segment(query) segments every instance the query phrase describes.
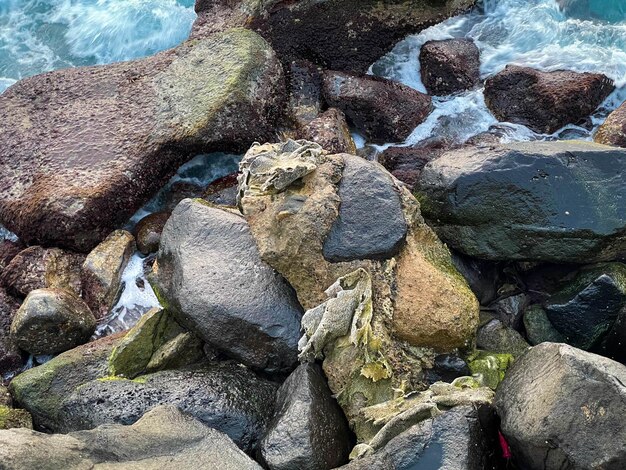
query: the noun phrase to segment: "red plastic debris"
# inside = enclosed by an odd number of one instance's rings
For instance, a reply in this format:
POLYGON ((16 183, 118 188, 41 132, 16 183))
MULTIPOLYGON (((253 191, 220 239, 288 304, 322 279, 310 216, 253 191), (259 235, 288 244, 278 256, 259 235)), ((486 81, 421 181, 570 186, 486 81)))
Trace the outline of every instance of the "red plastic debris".
POLYGON ((504 459, 509 459, 512 457, 511 453, 510 448, 505 438, 502 433, 499 431, 498 432, 500 446, 502 450, 502 455, 504 459))

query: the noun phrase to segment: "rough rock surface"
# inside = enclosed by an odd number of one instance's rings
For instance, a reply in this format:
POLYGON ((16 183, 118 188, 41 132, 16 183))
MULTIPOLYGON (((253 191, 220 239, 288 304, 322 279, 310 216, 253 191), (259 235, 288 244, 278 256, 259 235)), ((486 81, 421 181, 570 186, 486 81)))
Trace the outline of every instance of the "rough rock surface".
MULTIPOLYGON (((0 404, 0 430, 4 430, 14 428, 25 428, 32 429, 32 419, 29 413, 22 409, 14 409, 0 404)), ((4 465, 4 461, 1 460, 4 465)))
POLYGON ((356 154, 356 147, 351 135, 344 113, 336 108, 330 108, 318 117, 310 121, 302 130, 299 134, 304 139, 315 142, 331 153, 347 153, 356 154))
POLYGON ((302 310, 291 288, 283 278, 261 259, 245 219, 233 212, 213 207, 204 201, 187 199, 181 202, 173 212, 163 231, 152 283, 163 306, 190 330, 214 347, 250 366, 259 369, 289 371, 296 362, 297 348, 302 310))
POLYGON ((254 32, 237 28, 189 42, 144 59, 101 66, 69 68, 24 79, 1 95, 0 103, 0 222, 27 244, 39 243, 87 252, 125 221, 161 187, 185 160, 203 151, 241 147, 270 136, 275 114, 285 98, 281 65, 267 42, 254 32))
POLYGON ((321 470, 334 468, 347 462, 352 445, 350 433, 346 419, 341 409, 331 394, 322 371, 318 365, 307 363, 300 366, 290 375, 277 392, 276 414, 269 426, 267 433, 261 442, 260 449, 263 459, 271 470, 321 470))
POLYGON ((298 60, 290 63, 287 69, 289 96, 288 108, 291 119, 296 128, 302 129, 312 121, 319 117, 323 105, 322 100, 322 69, 319 67, 307 61, 298 60))
POLYGON ((544 309, 539 305, 533 305, 525 311, 523 321, 529 343, 533 346, 545 342, 565 343, 565 339, 561 333, 556 330, 550 321, 544 309))
POLYGON ((13 318, 10 330, 10 336, 21 349, 35 355, 44 354, 54 354, 68 350, 86 342, 94 332, 96 325, 96 320, 89 308, 82 299, 71 292, 63 289, 38 289, 30 292, 13 318))
POLYGON ((130 233, 124 230, 116 230, 90 252, 82 265, 81 274, 83 297, 98 320, 105 317, 118 300, 122 289, 121 276, 130 258, 136 249, 135 239, 130 233))
POLYGON ((567 124, 578 124, 589 116, 615 88, 613 82, 602 74, 582 73, 564 70, 542 72, 531 68, 512 65, 508 65, 504 70, 486 80, 484 93, 487 106, 498 120, 525 125, 536 132, 552 134, 567 124))
POLYGON ((604 123, 599 128, 594 138, 595 142, 602 144, 621 147, 626 147, 626 102, 625 102, 608 116, 604 123))
POLYGON ((435 142, 420 148, 408 147, 391 147, 382 152, 377 160, 395 177, 404 183, 412 190, 418 180, 424 166, 429 162, 442 154, 446 149, 445 143, 440 142, 435 142))
POLYGON ((334 71, 325 71, 323 78, 323 95, 329 106, 335 107, 343 111, 356 128, 363 133, 373 142, 383 143, 393 141, 402 141, 410 135, 414 128, 425 120, 432 110, 431 97, 400 83, 378 77, 368 75, 360 76, 334 71))
POLYGON ((172 403, 209 426, 227 434, 244 450, 251 451, 263 435, 274 410, 276 386, 271 382, 258 378, 249 370, 233 362, 221 362, 180 369, 163 371, 141 376, 133 380, 116 377, 107 377, 90 382, 79 387, 69 396, 64 399, 59 412, 58 421, 61 432, 89 429, 105 423, 131 424, 139 419, 145 412, 158 405, 172 403))
POLYGON ((626 208, 621 202, 625 196, 625 181, 626 151, 587 142, 530 142, 488 147, 473 147, 451 151, 426 165, 420 178, 417 195, 424 214, 444 242, 463 253, 478 258, 497 260, 535 260, 565 263, 584 263, 612 260, 626 255, 626 208))
POLYGON ((492 352, 500 354, 510 354, 517 357, 525 352, 529 345, 523 338, 519 332, 512 328, 503 324, 500 320, 494 319, 479 328, 476 337, 476 345, 480 348, 492 352))
POLYGON ((146 413, 141 419, 131 426, 114 425, 102 426, 90 431, 75 432, 65 435, 49 435, 27 430, 0 431, 0 460, 4 470, 59 470, 107 469, 114 468, 153 470, 172 468, 207 470, 261 470, 259 466, 247 456, 224 434, 208 427, 172 406, 159 406, 146 413))
POLYGON ((170 215, 170 211, 163 211, 150 214, 142 218, 137 224, 135 228, 134 233, 136 240, 137 248, 142 254, 147 255, 157 251, 159 246, 162 230, 170 215))
POLYGON ((237 184, 237 171, 214 181, 207 187, 202 195, 203 199, 213 204, 218 205, 234 207, 236 206, 237 191, 238 191, 237 184))
POLYGON ((626 410, 626 367, 609 359, 579 350, 569 345, 554 343, 543 343, 532 348, 514 363, 496 393, 495 405, 501 420, 501 428, 511 448, 514 458, 527 469, 593 468, 620 469, 626 460, 626 429, 623 424, 623 417, 626 410))
POLYGON ((21 243, 14 241, 6 239, 0 241, 0 276, 2 272, 15 256, 25 248, 21 243))
POLYGON ((472 39, 456 38, 447 40, 428 41, 422 46, 419 55, 421 79, 429 94, 436 95, 448 95, 470 89, 477 85, 480 79, 480 63, 479 50, 472 39))

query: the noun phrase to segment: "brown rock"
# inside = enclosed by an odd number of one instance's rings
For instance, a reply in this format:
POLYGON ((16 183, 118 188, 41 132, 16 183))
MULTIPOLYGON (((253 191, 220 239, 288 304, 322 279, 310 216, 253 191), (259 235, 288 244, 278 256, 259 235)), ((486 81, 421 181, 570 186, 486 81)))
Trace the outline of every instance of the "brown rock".
POLYGON ((58 246, 88 252, 114 228, 120 226, 164 184, 184 161, 204 151, 244 148, 254 141, 272 138, 275 118, 285 99, 282 68, 270 46, 255 32, 237 29, 186 42, 177 47, 144 59, 102 66, 67 68, 21 80, 0 96, 0 222, 26 243, 58 246))
POLYGON ((167 191, 165 197, 164 210, 171 211, 183 200, 187 198, 196 198, 201 197, 204 189, 200 186, 189 182, 181 181, 177 181, 172 184, 167 191))
POLYGON ((320 68, 307 61, 295 61, 290 63, 288 76, 289 80, 289 109, 297 127, 303 127, 319 116, 322 105, 322 74, 320 68))
POLYGON ((604 123, 600 127, 594 138, 595 142, 603 144, 622 147, 626 147, 626 102, 625 102, 608 116, 604 123))
POLYGON ((214 204, 235 207, 237 203, 236 201, 237 195, 237 172, 235 172, 218 179, 209 184, 205 190, 202 198, 214 204))
POLYGON ((356 128, 364 133, 371 141, 378 142, 401 141, 408 137, 415 127, 424 121, 432 110, 432 102, 430 97, 400 83, 374 76, 359 76, 333 71, 327 71, 324 75, 323 93, 325 99, 330 106, 336 107, 343 111, 356 128))
POLYGON ((536 132, 552 134, 567 124, 579 124, 593 112, 615 88, 613 82, 602 74, 582 73, 564 70, 549 72, 543 72, 526 67, 508 65, 504 70, 486 80, 484 93, 486 104, 497 119, 527 126, 536 132))
POLYGON ((301 130, 301 138, 317 143, 330 153, 345 153, 356 154, 356 147, 351 135, 344 113, 336 108, 331 108, 312 121, 301 130))
POLYGON ((81 290, 80 273, 80 267, 84 259, 84 255, 74 253, 57 248, 44 248, 40 246, 32 246, 22 251, 11 260, 0 276, 0 283, 11 293, 20 297, 26 297, 30 291, 41 288, 65 288, 79 294, 81 290))
POLYGON ((4 240, 0 240, 0 274, 16 255, 25 248, 21 243, 6 239, 4 240))
POLYGON ((6 293, 4 289, 0 288, 0 335, 4 334, 8 334, 13 316, 18 309, 20 305, 18 301, 6 293))
POLYGON ((382 152, 378 159, 381 164, 395 177, 406 184, 411 189, 414 187, 421 173, 422 168, 429 162, 442 154, 447 148, 446 144, 442 142, 434 142, 423 147, 390 147, 382 152))
POLYGON ((161 235, 163 228, 171 213, 168 210, 147 215, 138 222, 135 228, 135 236, 138 250, 145 255, 155 252, 158 250, 161 235))
POLYGON ((447 95, 470 89, 477 85, 480 79, 480 62, 479 51, 472 39, 460 39, 456 38, 437 41, 428 41, 422 47, 419 54, 421 79, 430 95, 447 95))
MULTIPOLYGON (((23 355, 15 343, 9 336, 10 327, 13 318, 20 306, 19 302, 6 293, 4 289, 0 288, 0 384, 5 378, 9 378, 21 369, 23 365, 23 355)), ((3 405, 2 388, 0 385, 0 406, 3 405)))

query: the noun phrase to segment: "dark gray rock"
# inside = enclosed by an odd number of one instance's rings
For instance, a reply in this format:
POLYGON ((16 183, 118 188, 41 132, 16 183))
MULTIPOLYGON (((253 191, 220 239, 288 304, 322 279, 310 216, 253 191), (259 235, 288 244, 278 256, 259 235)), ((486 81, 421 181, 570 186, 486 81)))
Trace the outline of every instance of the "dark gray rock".
POLYGON ((233 212, 212 207, 206 202, 188 199, 182 201, 173 212, 163 231, 152 283, 163 305, 185 326, 214 347, 254 368, 272 371, 289 371, 297 361, 297 348, 302 310, 293 291, 286 281, 260 258, 256 245, 245 219, 233 212))
POLYGON ((626 460, 626 429, 623 418, 626 411, 626 367, 609 359, 560 343, 543 343, 534 347, 515 362, 496 391, 495 405, 501 420, 501 429, 508 441, 515 459, 522 468, 552 470, 568 468, 583 469, 600 468, 608 470, 622 469, 626 460))
POLYGON ((530 302, 529 296, 524 293, 519 293, 505 297, 504 297, 492 303, 490 306, 504 325, 519 331, 521 328, 523 321, 523 314, 530 302))
POLYGON ((529 343, 533 346, 545 342, 554 342, 561 343, 566 341, 562 334, 557 331, 550 321, 544 309, 539 305, 534 305, 529 307, 524 314, 523 321, 529 343))
POLYGON ((362 459, 356 460, 342 467, 343 470, 368 470, 373 469, 396 470, 411 470, 416 469, 433 470, 437 469, 456 470, 487 470, 499 468, 500 462, 497 444, 497 421, 493 408, 487 405, 477 406, 458 406, 433 419, 423 421, 390 440, 383 449, 362 459))
POLYGON ((479 328, 477 332, 476 341, 476 345, 481 349, 491 352, 501 354, 510 354, 517 357, 524 353, 529 346, 519 332, 503 324, 500 320, 494 319, 479 328))
POLYGON ((260 466, 243 453, 226 435, 201 423, 172 406, 159 406, 146 413, 141 419, 131 426, 113 425, 102 426, 90 431, 73 432, 66 435, 50 435, 28 430, 0 431, 0 459, 3 470, 82 470, 88 468, 116 468, 150 470, 161 470, 165 468, 208 470, 261 470, 260 466))
POLYGON ((419 53, 420 69, 422 81, 429 94, 436 95, 447 95, 470 89, 477 85, 480 79, 480 55, 479 50, 472 39, 458 38, 425 42, 419 53))
POLYGON ((137 421, 145 412, 158 405, 173 404, 209 426, 225 433, 246 451, 252 450, 264 433, 274 409, 276 386, 271 382, 258 378, 249 370, 233 362, 222 362, 159 372, 142 376, 132 380, 115 377, 94 380, 79 387, 69 396, 64 399, 58 415, 59 431, 66 432, 93 428, 105 423, 131 424, 137 421))
POLYGON ((156 252, 159 247, 160 239, 163 228, 170 215, 170 211, 162 211, 147 215, 138 222, 134 230, 137 248, 142 254, 147 255, 156 252))
POLYGON ((461 273, 468 283, 471 289, 478 299, 481 305, 487 305, 496 298, 500 279, 500 272, 498 268, 498 264, 468 257, 452 251, 452 261, 457 270, 461 273))
POLYGON ((352 445, 350 432, 347 421, 337 402, 333 397, 320 367, 315 364, 307 363, 299 366, 287 379, 277 393, 276 407, 277 413, 260 445, 261 454, 265 462, 271 470, 321 470, 334 468, 347 462, 352 445))
POLYGON ((398 252, 406 236, 407 228, 399 195, 391 178, 382 166, 368 162, 358 157, 345 154, 343 156, 345 166, 339 188, 340 203, 338 216, 332 226, 323 246, 323 254, 326 259, 333 262, 360 259, 372 259, 389 258, 398 252))
POLYGON ((479 258, 497 260, 528 260, 581 263, 612 260, 626 255, 626 207, 622 202, 626 194, 626 150, 584 142, 531 142, 489 147, 472 147, 448 152, 425 166, 418 184, 418 197, 422 205, 422 211, 444 242, 465 254, 479 258))
POLYGON ((322 95, 321 91, 322 83, 322 74, 321 68, 307 61, 297 60, 290 63, 288 68, 289 96, 289 101, 288 108, 291 112, 291 117, 297 127, 303 127, 318 117, 322 108, 322 95))
POLYGON ((435 382, 440 381, 451 383, 455 379, 459 377, 471 375, 471 372, 466 362, 460 357, 454 354, 442 354, 435 357, 433 368, 425 371, 425 380, 429 385, 435 382))

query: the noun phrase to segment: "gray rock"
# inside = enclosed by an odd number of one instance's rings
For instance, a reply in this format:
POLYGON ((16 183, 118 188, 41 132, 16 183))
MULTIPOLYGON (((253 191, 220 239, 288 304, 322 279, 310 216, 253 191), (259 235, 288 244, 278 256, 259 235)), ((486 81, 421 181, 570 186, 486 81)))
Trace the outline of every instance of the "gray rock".
POLYGON ((510 354, 517 357, 524 353, 529 346, 520 333, 510 327, 504 325, 501 321, 494 319, 479 328, 477 332, 476 341, 477 347, 487 351, 502 354, 510 354))
POLYGON ((530 142, 488 147, 472 147, 448 152, 425 166, 418 183, 418 195, 425 215, 444 242, 465 254, 479 258, 497 260, 527 260, 580 263, 611 260, 626 255, 626 207, 621 202, 626 196, 626 150, 584 142, 530 142))
POLYGON ((334 468, 347 462, 352 445, 350 432, 347 421, 337 402, 332 396, 320 367, 315 364, 307 363, 299 366, 287 379, 277 393, 277 413, 261 443, 261 454, 265 462, 271 470, 321 470, 334 468))
POLYGON ((618 470, 623 468, 626 461, 626 429, 623 418, 626 411, 626 367, 609 359, 560 343, 543 343, 532 348, 514 363, 496 392, 495 405, 501 418, 501 428, 518 463, 529 470, 540 469, 548 470, 565 468, 618 470))
POLYGON ((64 399, 57 418, 60 433, 92 428, 106 423, 133 424, 147 411, 155 406, 163 404, 174 404, 207 425, 229 435, 242 449, 249 451, 253 449, 266 430, 274 408, 276 386, 271 382, 256 377, 251 371, 233 362, 222 362, 154 373, 131 380, 115 377, 94 380, 79 387, 69 396, 64 399))
POLYGON ((522 325, 524 312, 530 301, 529 296, 524 293, 520 293, 508 296, 493 302, 490 306, 494 311, 504 325, 519 331, 522 325))
POLYGON ((480 79, 480 63, 479 50, 472 39, 457 38, 442 40, 428 41, 421 48, 419 56, 421 79, 429 94, 436 95, 446 95, 470 89, 477 85, 480 79))
POLYGON ((0 459, 3 470, 79 470, 90 469, 161 470, 165 468, 208 470, 254 470, 262 468, 247 456, 223 433, 208 427, 172 406, 159 406, 146 413, 141 419, 131 426, 113 425, 102 426, 90 431, 75 432, 65 435, 50 435, 28 430, 12 430, 0 432, 0 459))
POLYGON ((236 213, 212 207, 208 203, 188 199, 181 202, 173 212, 163 231, 153 283, 164 307, 191 331, 216 348, 252 367, 269 371, 290 370, 297 361, 297 348, 302 310, 292 289, 282 277, 261 260, 254 240, 244 219, 236 213))
POLYGON ((532 346, 545 342, 553 342, 560 343, 565 342, 565 338, 556 330, 550 321, 544 309, 539 305, 533 305, 526 310, 523 320, 528 340, 532 346))
POLYGON ((345 166, 339 188, 340 203, 339 212, 323 245, 323 254, 326 259, 334 262, 361 259, 383 259, 395 256, 405 239, 407 227, 399 195, 390 176, 382 166, 366 161, 359 157, 344 154, 343 158, 345 166))
POLYGON ((88 306, 77 296, 69 291, 61 289, 38 289, 30 292, 13 318, 10 331, 10 336, 20 348, 34 355, 45 354, 53 354, 65 351, 88 341, 96 326, 96 321, 88 306))

